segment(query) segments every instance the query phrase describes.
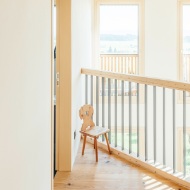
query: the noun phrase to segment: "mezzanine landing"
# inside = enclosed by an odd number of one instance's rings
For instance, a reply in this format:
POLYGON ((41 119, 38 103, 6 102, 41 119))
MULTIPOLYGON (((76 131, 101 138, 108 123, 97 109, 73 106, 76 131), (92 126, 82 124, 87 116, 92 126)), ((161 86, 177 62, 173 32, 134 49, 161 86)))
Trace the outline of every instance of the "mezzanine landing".
POLYGON ((169 190, 173 189, 178 190, 186 190, 186 189, 175 184, 150 172, 149 172, 142 168, 134 165, 114 155, 110 155, 105 151, 99 148, 98 153, 99 151, 99 160, 97 164, 95 157, 95 152, 92 144, 87 143, 86 146, 84 156, 81 155, 82 147, 82 142, 81 142, 77 156, 73 168, 73 172, 57 172, 54 181, 54 190, 65 190, 70 189, 75 190, 79 189, 84 190, 107 190, 105 189, 114 190, 160 190, 169 190))

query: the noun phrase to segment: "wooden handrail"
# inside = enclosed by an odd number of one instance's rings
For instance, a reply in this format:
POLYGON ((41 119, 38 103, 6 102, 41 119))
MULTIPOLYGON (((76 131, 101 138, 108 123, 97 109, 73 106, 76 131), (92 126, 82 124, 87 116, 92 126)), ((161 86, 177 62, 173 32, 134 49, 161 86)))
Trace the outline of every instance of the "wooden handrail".
POLYGON ((146 76, 133 75, 123 74, 106 71, 97 70, 93 69, 82 68, 81 71, 82 74, 97 76, 102 77, 114 79, 128 81, 137 83, 141 84, 145 84, 149 85, 156 86, 173 89, 185 91, 189 91, 190 93, 190 83, 183 82, 171 80, 167 80, 156 78, 144 77, 146 76))

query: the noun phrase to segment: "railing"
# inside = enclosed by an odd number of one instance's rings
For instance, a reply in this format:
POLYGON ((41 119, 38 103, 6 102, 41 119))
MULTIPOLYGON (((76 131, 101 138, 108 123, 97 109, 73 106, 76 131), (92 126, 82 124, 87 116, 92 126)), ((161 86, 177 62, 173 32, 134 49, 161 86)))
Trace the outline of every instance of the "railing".
POLYGON ((138 54, 101 54, 100 56, 100 60, 101 70, 108 71, 123 73, 128 74, 139 74, 139 58, 138 54))
MULTIPOLYGON (((189 136, 190 118, 188 117, 190 110, 190 106, 186 102, 186 92, 190 90, 190 84, 179 82, 145 77, 134 75, 129 75, 103 71, 88 69, 82 69, 80 73, 85 74, 86 97, 85 103, 93 105, 95 110, 94 118, 95 124, 110 128, 109 140, 114 153, 126 154, 129 160, 150 170, 162 176, 188 188, 190 188, 190 184, 188 180, 188 176, 190 173, 190 141, 189 136), (183 104, 177 104, 176 96, 179 92, 183 94, 183 104), (136 91, 135 95, 131 93, 133 83, 136 87, 136 91), (118 94, 118 90, 121 90, 121 95, 118 94), (127 95, 125 95, 125 91, 128 91, 127 95), (145 101, 140 102, 141 98, 145 101), (119 83, 122 85, 118 88, 119 83), (105 89, 105 83, 107 86, 105 89)), ((101 141, 105 141, 102 137, 101 141)))

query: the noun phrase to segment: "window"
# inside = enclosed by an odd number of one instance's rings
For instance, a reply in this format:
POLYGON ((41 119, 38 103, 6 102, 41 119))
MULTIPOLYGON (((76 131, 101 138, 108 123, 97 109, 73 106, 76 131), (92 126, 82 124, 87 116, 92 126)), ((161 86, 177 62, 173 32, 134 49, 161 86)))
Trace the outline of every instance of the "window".
POLYGON ((103 4, 105 5, 100 5, 100 53, 103 54, 115 54, 138 54, 138 5, 107 5, 103 4))
POLYGON ((98 0, 96 6, 96 14, 95 29, 96 33, 95 42, 95 56, 96 54, 95 68, 103 70, 116 72, 128 74, 144 74, 143 67, 143 54, 144 48, 143 41, 143 24, 144 20, 143 9, 143 0, 136 1, 120 0, 116 3, 110 0, 98 0))
MULTIPOLYGON (((141 75, 144 74, 144 63, 143 59, 144 55, 144 31, 144 12, 143 8, 144 0, 139 0, 135 1, 123 0, 114 1, 110 0, 97 0, 95 8, 95 39, 95 58, 94 67, 101 70, 129 74, 141 75)), ((131 83, 131 92, 127 82, 125 82, 124 92, 125 96, 132 94, 132 96, 136 96, 137 91, 136 88, 136 84, 131 83)), ((111 95, 114 95, 114 82, 115 81, 111 80, 111 95)), ((118 96, 122 95, 121 94, 121 81, 118 81, 118 96)), ((107 86, 107 81, 105 81, 105 95, 108 90, 106 87, 107 86)))
POLYGON ((181 72, 180 75, 180 79, 186 82, 190 82, 190 0, 188 5, 186 0, 184 3, 182 0, 180 8, 180 68, 181 72))
MULTIPOLYGON (((179 3, 179 80, 183 81, 184 82, 190 82, 190 0, 181 0, 179 3)), ((190 101, 190 93, 186 93, 187 97, 188 104, 190 101)), ((180 96, 179 100, 182 100, 182 94, 180 94, 180 96)))
MULTIPOLYGON (((190 0, 179 0, 179 7, 178 5, 179 11, 179 80, 183 81, 184 82, 190 82, 190 0)), ((178 162, 177 169, 178 171, 182 171, 184 170, 183 165, 183 128, 179 126, 178 131, 178 162)), ((186 159, 186 167, 185 169, 188 176, 190 173, 190 127, 188 126, 187 125, 186 132, 186 156, 185 161, 186 159)), ((183 96, 182 92, 180 92, 179 103, 182 103, 183 100, 183 96)), ((190 103, 190 93, 186 93, 187 99, 186 97, 187 103, 190 103)))

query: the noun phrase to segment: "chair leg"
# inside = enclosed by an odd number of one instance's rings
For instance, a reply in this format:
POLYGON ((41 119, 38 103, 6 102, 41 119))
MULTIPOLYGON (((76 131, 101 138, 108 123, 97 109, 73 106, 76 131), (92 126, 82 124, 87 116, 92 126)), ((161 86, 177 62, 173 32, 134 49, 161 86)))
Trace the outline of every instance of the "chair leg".
POLYGON ((94 138, 94 150, 95 148, 95 139, 97 138, 94 138))
POLYGON ((109 143, 107 135, 107 133, 104 134, 106 141, 109 153, 111 154, 110 146, 109 143))
POLYGON ((86 135, 84 135, 83 146, 82 151, 82 155, 84 155, 85 146, 86 142, 86 135))
POLYGON ((96 162, 98 162, 98 150, 97 143, 97 139, 98 138, 94 137, 94 142, 96 155, 96 162))

